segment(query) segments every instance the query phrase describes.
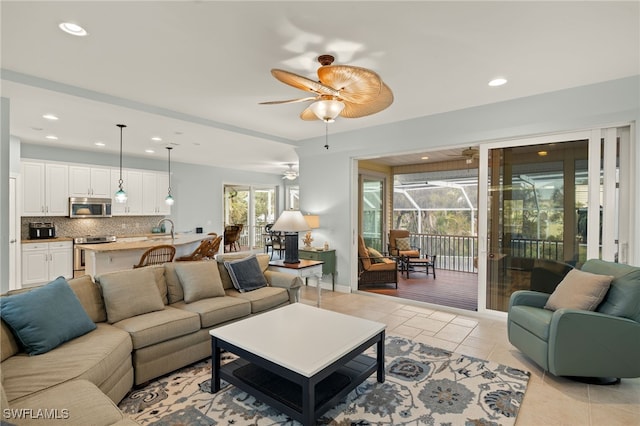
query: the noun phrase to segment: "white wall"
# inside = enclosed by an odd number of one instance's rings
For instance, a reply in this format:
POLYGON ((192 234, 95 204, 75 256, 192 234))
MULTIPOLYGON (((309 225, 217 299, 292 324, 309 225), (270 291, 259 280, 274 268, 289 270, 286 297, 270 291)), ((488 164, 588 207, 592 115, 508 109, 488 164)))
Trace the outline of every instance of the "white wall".
MULTIPOLYGON (((369 158, 391 154, 415 152, 454 146, 461 147, 485 141, 517 138, 534 135, 560 132, 640 121, 640 75, 618 80, 440 114, 374 127, 360 131, 331 134, 331 126, 329 138, 330 150, 323 149, 324 137, 305 140, 297 151, 300 163, 301 210, 320 214, 322 236, 338 251, 338 283, 356 288, 355 277, 351 271, 356 271, 357 253, 353 236, 357 229, 356 217, 350 209, 357 192, 351 170, 351 158, 369 158)), ((640 230, 636 225, 632 239, 636 248, 629 263, 640 265, 640 230)), ((640 131, 636 125, 635 144, 635 169, 640 169, 640 131)), ((640 185, 635 185, 635 223, 640 225, 640 185)))

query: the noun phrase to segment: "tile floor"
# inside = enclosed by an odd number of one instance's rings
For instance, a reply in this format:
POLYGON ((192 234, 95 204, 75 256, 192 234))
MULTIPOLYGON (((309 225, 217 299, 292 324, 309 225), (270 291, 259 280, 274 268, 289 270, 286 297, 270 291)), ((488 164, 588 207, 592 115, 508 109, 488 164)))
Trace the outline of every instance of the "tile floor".
MULTIPOLYGON (((341 293, 323 290, 321 307, 327 309, 377 321, 387 324, 387 335, 400 335, 434 346, 482 358, 532 372, 522 406, 516 422, 517 426, 577 425, 591 426, 640 425, 640 379, 623 379, 620 384, 611 386, 588 385, 553 376, 544 372, 508 342, 505 319, 485 316, 472 312, 452 310, 400 299, 363 293, 341 293)), ((303 286, 300 302, 312 305, 316 303, 316 288, 303 286)))

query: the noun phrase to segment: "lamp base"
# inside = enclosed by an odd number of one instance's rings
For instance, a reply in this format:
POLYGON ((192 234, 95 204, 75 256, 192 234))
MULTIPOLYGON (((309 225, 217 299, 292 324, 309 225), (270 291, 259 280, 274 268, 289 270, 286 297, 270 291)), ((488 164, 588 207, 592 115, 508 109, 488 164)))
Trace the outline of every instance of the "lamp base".
POLYGON ((295 264, 300 263, 298 256, 298 233, 297 232, 293 233, 285 233, 285 258, 283 263, 288 264, 295 264))

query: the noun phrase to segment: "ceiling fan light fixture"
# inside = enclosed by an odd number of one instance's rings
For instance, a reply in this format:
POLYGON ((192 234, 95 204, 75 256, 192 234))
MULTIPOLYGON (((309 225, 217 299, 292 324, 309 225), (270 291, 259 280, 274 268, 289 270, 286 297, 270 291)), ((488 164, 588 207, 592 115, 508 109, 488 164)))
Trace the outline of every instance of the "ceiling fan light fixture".
POLYGON ((311 104, 309 107, 314 114, 321 120, 329 123, 334 122, 336 117, 340 114, 345 107, 345 105, 343 102, 333 99, 321 99, 311 104))

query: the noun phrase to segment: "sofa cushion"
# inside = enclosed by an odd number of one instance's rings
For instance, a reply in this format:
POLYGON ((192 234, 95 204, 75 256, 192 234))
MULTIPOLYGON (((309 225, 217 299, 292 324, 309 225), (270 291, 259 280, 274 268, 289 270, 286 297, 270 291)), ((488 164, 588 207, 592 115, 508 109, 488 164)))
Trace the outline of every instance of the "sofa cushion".
MULTIPOLYGON (((167 286, 168 294, 168 304, 172 304, 184 299, 184 293, 178 276, 175 269, 177 263, 173 262, 168 262, 163 265, 165 270, 165 277, 167 286)), ((189 263, 187 262, 181 262, 180 264, 189 263)))
POLYGON ((249 301, 251 304, 251 313, 255 314, 275 308, 289 303, 289 295, 287 290, 283 288, 273 287, 263 287, 250 292, 242 292, 232 289, 226 291, 227 295, 236 298, 240 298, 249 301))
POLYGON ((11 330, 28 355, 36 355, 45 353, 65 342, 85 334, 95 329, 96 325, 90 319, 77 297, 65 279, 62 276, 44 286, 29 292, 6 297, 0 298, 0 315, 11 330))
POLYGON ((10 404, 18 399, 26 396, 78 378, 89 380, 105 392, 109 389, 102 389, 102 385, 112 380, 111 376, 124 364, 131 365, 132 342, 129 334, 117 328, 106 323, 99 323, 94 331, 69 341, 46 353, 36 356, 28 356, 23 352, 9 358, 2 363, 2 377, 4 389, 10 404))
POLYGON ((106 312, 99 286, 93 282, 90 275, 85 275, 75 279, 67 280, 70 286, 78 298, 83 307, 91 319, 94 323, 103 322, 107 320, 106 312))
MULTIPOLYGON (((239 253, 235 253, 231 254, 219 254, 215 256, 215 258, 218 264, 219 273, 225 290, 234 288, 234 286, 228 271, 224 264, 227 260, 228 261, 243 259, 248 256, 247 254, 239 253)), ((269 257, 267 254, 267 258, 269 257)), ((268 267, 268 261, 267 264, 268 267)))
POLYGON ((180 309, 195 313, 200 316, 200 328, 209 328, 251 315, 251 303, 244 299, 233 297, 217 297, 204 299, 191 303, 179 302, 170 306, 180 309))
POLYGON ((2 320, 0 320, 0 361, 3 361, 12 356, 16 354, 20 351, 20 347, 8 325, 2 320))
MULTIPOLYGON (((35 416, 25 416, 19 421, 20 426, 37 425, 67 425, 71 424, 82 425, 103 426, 117 424, 135 425, 136 423, 127 419, 117 406, 93 384, 86 380, 75 380, 58 385, 54 388, 27 397, 12 405, 11 410, 31 410, 34 414, 43 409, 57 409, 55 418, 44 420, 35 416)), ((11 423, 11 419, 6 419, 11 423)))
POLYGON ((200 319, 196 314, 167 306, 161 311, 156 311, 124 319, 113 325, 129 333, 132 340, 133 348, 137 349, 149 346, 181 336, 192 333, 200 329, 200 319))
POLYGON ((594 311, 603 299, 614 276, 593 274, 572 268, 552 293, 543 308, 554 311, 561 308, 594 311))
POLYGON ((243 259, 231 261, 225 261, 225 266, 228 270, 235 289, 241 292, 247 292, 268 286, 266 279, 255 255, 253 255, 243 259))
POLYGON ((99 282, 102 289, 107 314, 108 322, 112 324, 134 316, 164 309, 164 304, 155 281, 156 271, 152 268, 140 268, 129 270, 104 274, 99 277, 99 282))
POLYGON ((515 323, 532 333, 545 342, 548 341, 549 335, 549 328, 553 315, 552 311, 524 305, 517 305, 511 307, 509 311, 509 321, 515 323))
POLYGON ((224 290, 216 262, 208 261, 203 261, 191 262, 183 264, 182 262, 176 265, 175 269, 183 289, 185 303, 191 303, 204 298, 224 296, 224 290))

